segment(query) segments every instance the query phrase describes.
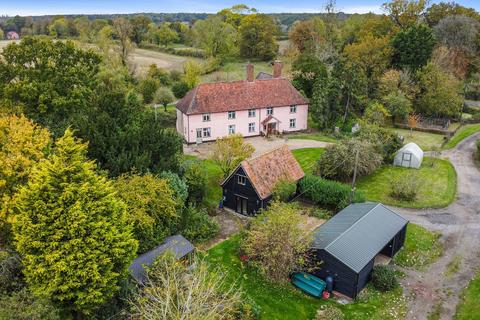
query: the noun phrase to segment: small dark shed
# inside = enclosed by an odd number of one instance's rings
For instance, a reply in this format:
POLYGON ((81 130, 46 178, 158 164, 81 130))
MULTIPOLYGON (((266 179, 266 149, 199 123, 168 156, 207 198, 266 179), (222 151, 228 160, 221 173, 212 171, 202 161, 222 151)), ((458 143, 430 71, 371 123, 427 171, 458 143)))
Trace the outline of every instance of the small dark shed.
POLYGON ((134 279, 141 283, 145 280, 146 272, 143 266, 148 266, 152 264, 155 260, 155 259, 170 250, 178 260, 184 258, 194 251, 194 246, 186 239, 180 235, 175 235, 166 238, 164 243, 153 249, 137 257, 130 266, 129 269, 134 279))
POLYGON ((240 165, 223 181, 221 185, 223 190, 223 205, 226 207, 244 215, 252 215, 262 208, 265 208, 272 197, 272 193, 276 184, 283 179, 294 182, 298 182, 304 175, 303 171, 290 150, 287 145, 278 148, 252 159, 242 161, 240 165))
POLYGON ((334 290, 353 298, 363 289, 369 280, 373 269, 375 257, 380 254, 392 257, 402 248, 405 240, 408 221, 390 209, 379 203, 358 203, 349 206, 338 213, 328 221, 315 230, 312 248, 314 259, 321 263, 315 275, 324 279, 328 276, 334 277, 334 290))

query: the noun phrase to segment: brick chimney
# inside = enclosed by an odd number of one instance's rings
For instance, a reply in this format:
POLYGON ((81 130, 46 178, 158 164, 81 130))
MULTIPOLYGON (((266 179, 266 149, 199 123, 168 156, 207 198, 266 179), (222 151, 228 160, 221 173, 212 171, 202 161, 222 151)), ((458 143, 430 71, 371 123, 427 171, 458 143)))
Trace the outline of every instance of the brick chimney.
POLYGON ((277 60, 274 61, 273 72, 273 78, 280 78, 282 75, 282 69, 283 65, 281 61, 277 60))
POLYGON ((246 67, 247 73, 247 81, 249 82, 253 82, 254 80, 254 65, 250 63, 248 63, 246 67))

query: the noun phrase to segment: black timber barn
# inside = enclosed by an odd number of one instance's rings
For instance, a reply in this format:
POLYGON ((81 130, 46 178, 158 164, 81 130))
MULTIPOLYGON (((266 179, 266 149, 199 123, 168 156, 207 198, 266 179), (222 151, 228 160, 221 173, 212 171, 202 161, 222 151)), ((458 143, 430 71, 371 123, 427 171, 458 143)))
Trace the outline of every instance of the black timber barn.
POLYGON ((313 273, 323 279, 330 275, 334 280, 334 290, 352 298, 356 298, 357 294, 363 289, 370 279, 374 264, 375 258, 379 253, 392 258, 403 246, 406 236, 406 229, 408 221, 393 211, 378 203, 357 203, 349 206, 338 213, 328 221, 316 229, 314 233, 314 240, 312 246, 312 256, 316 263, 321 262, 319 269, 313 273))
POLYGON ((278 182, 284 179, 294 182, 298 182, 305 174, 291 152, 286 145, 251 159, 242 161, 240 164, 221 184, 223 192, 223 206, 244 215, 253 215, 261 209, 266 208, 272 197, 272 193, 275 186, 278 182))

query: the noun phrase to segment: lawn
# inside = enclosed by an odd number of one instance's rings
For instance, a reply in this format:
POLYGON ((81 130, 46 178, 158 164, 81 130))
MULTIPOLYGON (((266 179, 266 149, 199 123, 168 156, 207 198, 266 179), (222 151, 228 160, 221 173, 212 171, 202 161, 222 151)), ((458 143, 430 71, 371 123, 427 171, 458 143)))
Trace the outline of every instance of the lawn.
POLYGON ((235 236, 215 246, 207 252, 206 258, 212 265, 220 267, 225 273, 229 282, 240 286, 248 298, 255 302, 261 310, 261 319, 290 319, 295 320, 312 319, 320 306, 324 304, 333 304, 342 310, 346 319, 356 319, 360 320, 367 319, 404 319, 406 310, 406 303, 403 297, 401 288, 389 293, 380 293, 371 288, 364 290, 356 302, 344 306, 331 301, 317 299, 304 294, 289 284, 279 285, 268 282, 264 277, 248 267, 244 266, 238 258, 239 242, 239 236, 235 236))
POLYGON ((431 232, 420 226, 410 223, 407 227, 407 234, 404 246, 394 259, 395 264, 403 267, 416 269, 418 270, 422 270, 435 261, 443 254, 443 245, 439 242, 440 233, 431 232))
POLYGON ((292 151, 293 154, 306 174, 308 173, 312 173, 314 167, 318 160, 320 156, 325 150, 326 149, 320 148, 305 148, 303 149, 297 149, 292 151))
POLYGON ((392 130, 396 132, 400 135, 404 137, 405 143, 413 142, 420 146, 424 151, 431 150, 436 149, 434 148, 440 149, 444 141, 444 135, 424 132, 416 131, 415 130, 411 131, 407 129, 392 128, 392 130))
POLYGON ((331 142, 334 143, 339 141, 337 138, 320 133, 315 133, 296 134, 288 135, 289 139, 293 139, 312 140, 327 142, 331 142))
POLYGON ((399 167, 391 165, 385 165, 370 175, 359 179, 357 189, 362 191, 365 195, 367 200, 379 202, 389 205, 411 208, 438 208, 445 207, 454 201, 456 193, 457 183, 456 173, 454 168, 449 161, 425 157, 420 169, 414 169, 399 167), (409 171, 415 174, 419 183, 417 198, 413 201, 406 201, 394 199, 390 196, 391 184, 397 179, 409 171))
POLYGON ((443 148, 446 149, 451 149, 457 146, 457 144, 461 142, 461 141, 479 131, 480 131, 480 124, 470 124, 461 127, 449 141, 445 144, 443 148))
POLYGON ((454 319, 461 320, 480 319, 480 305, 479 301, 480 291, 480 273, 478 273, 474 279, 472 279, 468 286, 464 290, 461 296, 461 301, 457 307, 457 311, 454 319))

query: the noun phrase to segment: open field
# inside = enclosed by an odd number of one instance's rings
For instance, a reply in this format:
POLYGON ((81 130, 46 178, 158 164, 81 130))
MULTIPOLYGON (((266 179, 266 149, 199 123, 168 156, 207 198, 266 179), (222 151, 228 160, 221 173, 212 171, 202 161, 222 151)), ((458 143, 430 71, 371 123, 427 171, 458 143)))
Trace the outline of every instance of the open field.
POLYGON ((390 165, 386 165, 382 167, 369 176, 363 177, 358 182, 357 188, 363 192, 368 200, 401 207, 414 208, 438 208, 445 207, 454 201, 457 187, 457 179, 455 169, 449 161, 445 160, 429 158, 424 158, 421 168, 417 170, 390 165), (415 201, 404 201, 395 199, 390 196, 391 187, 391 183, 402 176, 409 171, 415 174, 416 178, 420 183, 415 201))
POLYGON ((189 60, 193 60, 197 62, 201 62, 202 60, 197 58, 187 57, 174 55, 156 51, 136 48, 130 58, 132 62, 136 67, 136 71, 139 75, 145 73, 148 68, 151 64, 156 64, 160 68, 168 70, 175 70, 182 71, 184 63, 189 60))

